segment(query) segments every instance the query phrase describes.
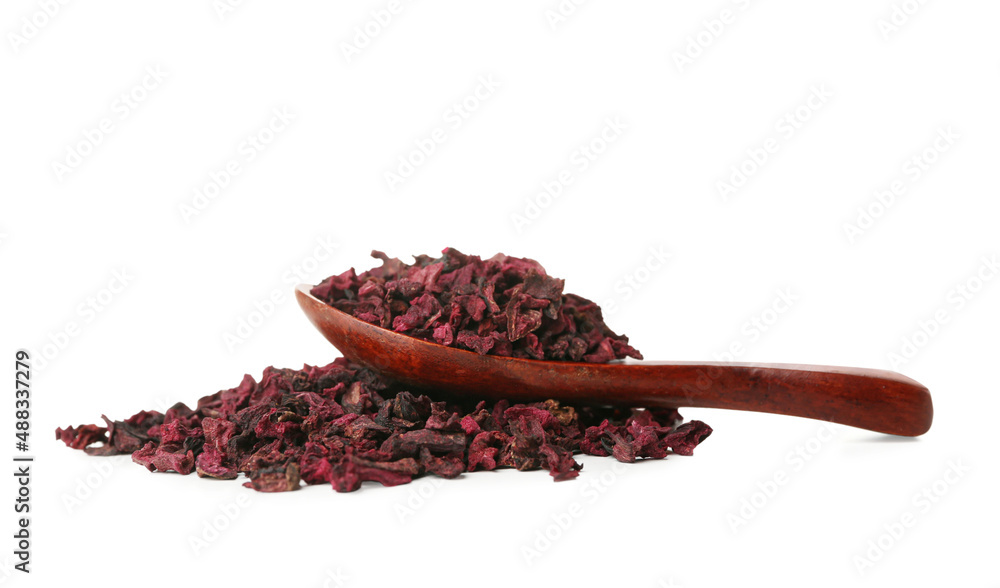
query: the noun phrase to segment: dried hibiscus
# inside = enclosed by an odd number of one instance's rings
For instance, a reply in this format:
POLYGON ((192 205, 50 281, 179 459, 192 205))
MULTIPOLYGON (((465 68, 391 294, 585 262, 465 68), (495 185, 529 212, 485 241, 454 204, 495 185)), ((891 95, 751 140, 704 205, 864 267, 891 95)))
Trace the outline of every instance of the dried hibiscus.
MULTIPOLYGON (((200 398, 194 410, 180 402, 164 412, 142 411, 127 419, 56 430, 56 437, 68 446, 95 455, 131 454, 133 460, 149 469, 225 479, 247 476, 246 486, 262 492, 292 491, 302 485, 329 484, 338 492, 354 491, 366 480, 393 487, 428 473, 450 479, 466 471, 511 467, 520 470, 547 469, 557 482, 578 477, 582 465, 572 457, 577 453, 613 457, 627 463, 642 458, 661 459, 671 453, 687 455, 713 431, 699 420, 684 423, 675 409, 622 409, 563 406, 553 400, 527 404, 439 401, 404 390, 374 372, 340 358, 326 366, 304 366, 302 370, 266 368, 259 383, 247 375, 237 387, 200 398)), ((535 359, 602 362, 642 355, 605 325, 599 306, 584 298, 563 292, 564 281, 550 277, 536 261, 499 254, 486 260, 446 248, 437 260, 420 254, 412 266, 378 252, 372 253, 383 265, 357 275, 353 269, 322 281, 311 293, 332 306, 370 323, 426 340, 487 354, 535 359)))
POLYGON ((536 359, 602 362, 629 357, 641 359, 641 354, 629 344, 627 336, 614 334, 604 322, 600 308, 590 300, 563 292, 564 281, 547 275, 543 267, 534 260, 498 254, 486 260, 447 247, 437 259, 419 254, 412 265, 373 250, 372 256, 383 261, 382 265, 357 275, 353 268, 339 275, 328 278, 310 290, 313 295, 334 307, 367 322, 425 340, 486 354, 536 359))
MULTIPOLYGON (((557 481, 578 477, 581 466, 573 454, 611 455, 622 461, 664 457, 670 453, 687 455, 712 432, 702 421, 683 423, 675 410, 620 409, 564 406, 555 401, 511 405, 506 401, 457 404, 412 394, 375 373, 340 358, 325 367, 304 366, 301 370, 267 368, 259 383, 247 375, 239 386, 201 398, 194 410, 179 402, 164 413, 145 410, 121 422, 105 419, 107 427, 92 425, 56 429, 56 437, 68 446, 95 455, 132 454, 132 460, 154 471, 196 472, 201 477, 232 479, 243 473, 249 480, 243 485, 265 493, 295 490, 302 484, 329 484, 338 492, 354 491, 366 480, 392 487, 428 473, 450 479, 466 471, 512 467, 520 470, 547 469, 557 481)), ((453 266, 445 265, 413 274, 402 284, 371 282, 370 288, 414 292, 417 284, 432 283, 453 266)), ((559 287, 536 276, 518 286, 529 296, 554 296, 559 287)), ((565 297, 554 307, 538 308, 546 318, 567 308, 565 297)), ((534 325, 535 318, 529 317, 516 325, 534 325)))

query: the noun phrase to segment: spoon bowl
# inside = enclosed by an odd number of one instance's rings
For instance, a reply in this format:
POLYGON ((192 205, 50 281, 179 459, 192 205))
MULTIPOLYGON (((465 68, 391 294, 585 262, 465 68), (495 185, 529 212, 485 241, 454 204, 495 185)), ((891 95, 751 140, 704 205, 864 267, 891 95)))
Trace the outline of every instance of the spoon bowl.
POLYGON ((372 325, 330 306, 310 294, 312 286, 303 284, 296 287, 296 297, 302 309, 321 334, 350 360, 417 389, 436 390, 479 399, 509 399, 516 402, 542 401, 550 398, 570 403, 643 407, 705 407, 772 413, 822 420, 893 435, 918 436, 929 430, 934 412, 928 388, 901 374, 885 370, 807 365, 706 362, 629 362, 594 363, 524 359, 484 355, 423 340, 372 325))

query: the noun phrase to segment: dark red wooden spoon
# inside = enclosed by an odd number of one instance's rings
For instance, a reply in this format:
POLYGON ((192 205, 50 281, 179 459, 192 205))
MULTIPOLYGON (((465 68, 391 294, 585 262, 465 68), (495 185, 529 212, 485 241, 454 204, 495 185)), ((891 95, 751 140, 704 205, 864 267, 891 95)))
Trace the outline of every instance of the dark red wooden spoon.
POLYGON ((930 394, 924 386, 896 372, 870 369, 786 364, 763 364, 674 362, 592 363, 547 361, 488 356, 424 341, 369 324, 331 307, 310 294, 311 285, 299 285, 296 290, 297 301, 316 328, 349 359, 419 389, 439 390, 486 399, 508 398, 514 401, 539 401, 551 398, 566 402, 643 407, 704 407, 765 412, 823 420, 894 435, 919 436, 930 428, 933 412, 930 394))

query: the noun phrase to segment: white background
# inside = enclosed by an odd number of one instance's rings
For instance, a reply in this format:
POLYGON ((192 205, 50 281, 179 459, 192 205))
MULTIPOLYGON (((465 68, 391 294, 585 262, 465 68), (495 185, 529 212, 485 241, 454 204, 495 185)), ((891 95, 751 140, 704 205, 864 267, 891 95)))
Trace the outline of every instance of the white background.
MULTIPOLYGON (((995 421, 1000 408, 996 376, 999 285, 982 263, 1000 251, 996 173, 1000 62, 995 2, 842 2, 584 3, 559 23, 546 16, 557 2, 403 2, 386 26, 369 23, 388 3, 246 2, 221 15, 214 3, 70 2, 46 18, 41 2, 5 1, 0 19, 0 168, 3 355, 12 381, 14 352, 23 346, 51 357, 33 376, 32 575, 12 571, 13 513, 5 508, 0 577, 11 585, 65 582, 166 586, 234 580, 246 585, 397 586, 405 583, 507 585, 518 582, 604 585, 717 587, 740 585, 996 586, 997 471, 995 421), (290 298, 297 267, 311 283, 352 266, 367 270, 373 247, 400 257, 449 247, 486 256, 498 252, 535 258, 574 291, 614 308, 607 319, 650 359, 711 360, 736 343, 743 361, 797 362, 895 369, 926 384, 934 394, 936 424, 922 439, 904 440, 852 429, 787 417, 690 409, 683 414, 709 422, 716 431, 692 456, 617 468, 611 459, 588 458, 578 480, 554 484, 545 472, 474 473, 451 481, 338 494, 322 486, 280 495, 257 494, 239 484, 148 472, 124 459, 94 459, 53 441, 53 429, 196 400, 273 365, 325 364, 337 354, 313 329, 290 298), (276 108, 293 116, 262 150, 240 145, 267 127, 276 108), (416 171, 389 189, 401 157, 414 157, 416 171), (264 320, 252 313, 275 289, 284 296, 264 320), (224 339, 251 317, 258 326, 237 344, 224 339), (571 180, 554 199, 538 193, 562 174, 571 180), (428 157, 413 156, 416 142, 444 136, 428 157), (853 239, 844 224, 858 222, 860 207, 874 216, 853 239), (894 184, 902 190, 886 208, 875 197, 894 184), (734 165, 748 170, 746 181, 729 191, 734 165), (896 539, 887 533, 908 512, 913 518, 896 539), (650 248, 670 253, 667 263, 650 262, 650 248), (483 78, 498 86, 471 99, 483 78), (104 123, 98 146, 81 146, 104 123), (609 119, 624 128, 599 139, 609 119), (229 164, 241 171, 228 182, 220 174, 229 164), (212 538, 196 553, 190 538, 212 538), (338 244, 328 256, 316 240, 338 244), (469 99, 465 119, 453 108, 469 99), (197 204, 195 190, 216 195, 197 204)), ((0 503, 13 502, 15 479, 4 475, 0 503)), ((4 441, 14 454, 12 395, 4 441)))

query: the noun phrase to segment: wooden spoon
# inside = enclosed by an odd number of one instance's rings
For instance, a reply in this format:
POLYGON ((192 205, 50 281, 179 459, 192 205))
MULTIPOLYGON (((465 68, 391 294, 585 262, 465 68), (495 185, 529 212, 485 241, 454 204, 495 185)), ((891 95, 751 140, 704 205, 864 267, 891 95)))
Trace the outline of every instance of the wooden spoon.
POLYGON ((523 402, 553 399, 574 403, 644 407, 702 407, 754 411, 818 419, 894 435, 919 436, 930 428, 933 412, 929 391, 917 382, 897 373, 883 370, 786 364, 667 362, 617 362, 600 364, 487 356, 418 339, 361 321, 324 303, 310 294, 311 285, 299 285, 296 290, 298 302, 312 323, 347 358, 415 388, 437 390, 485 399, 503 398, 523 402))

